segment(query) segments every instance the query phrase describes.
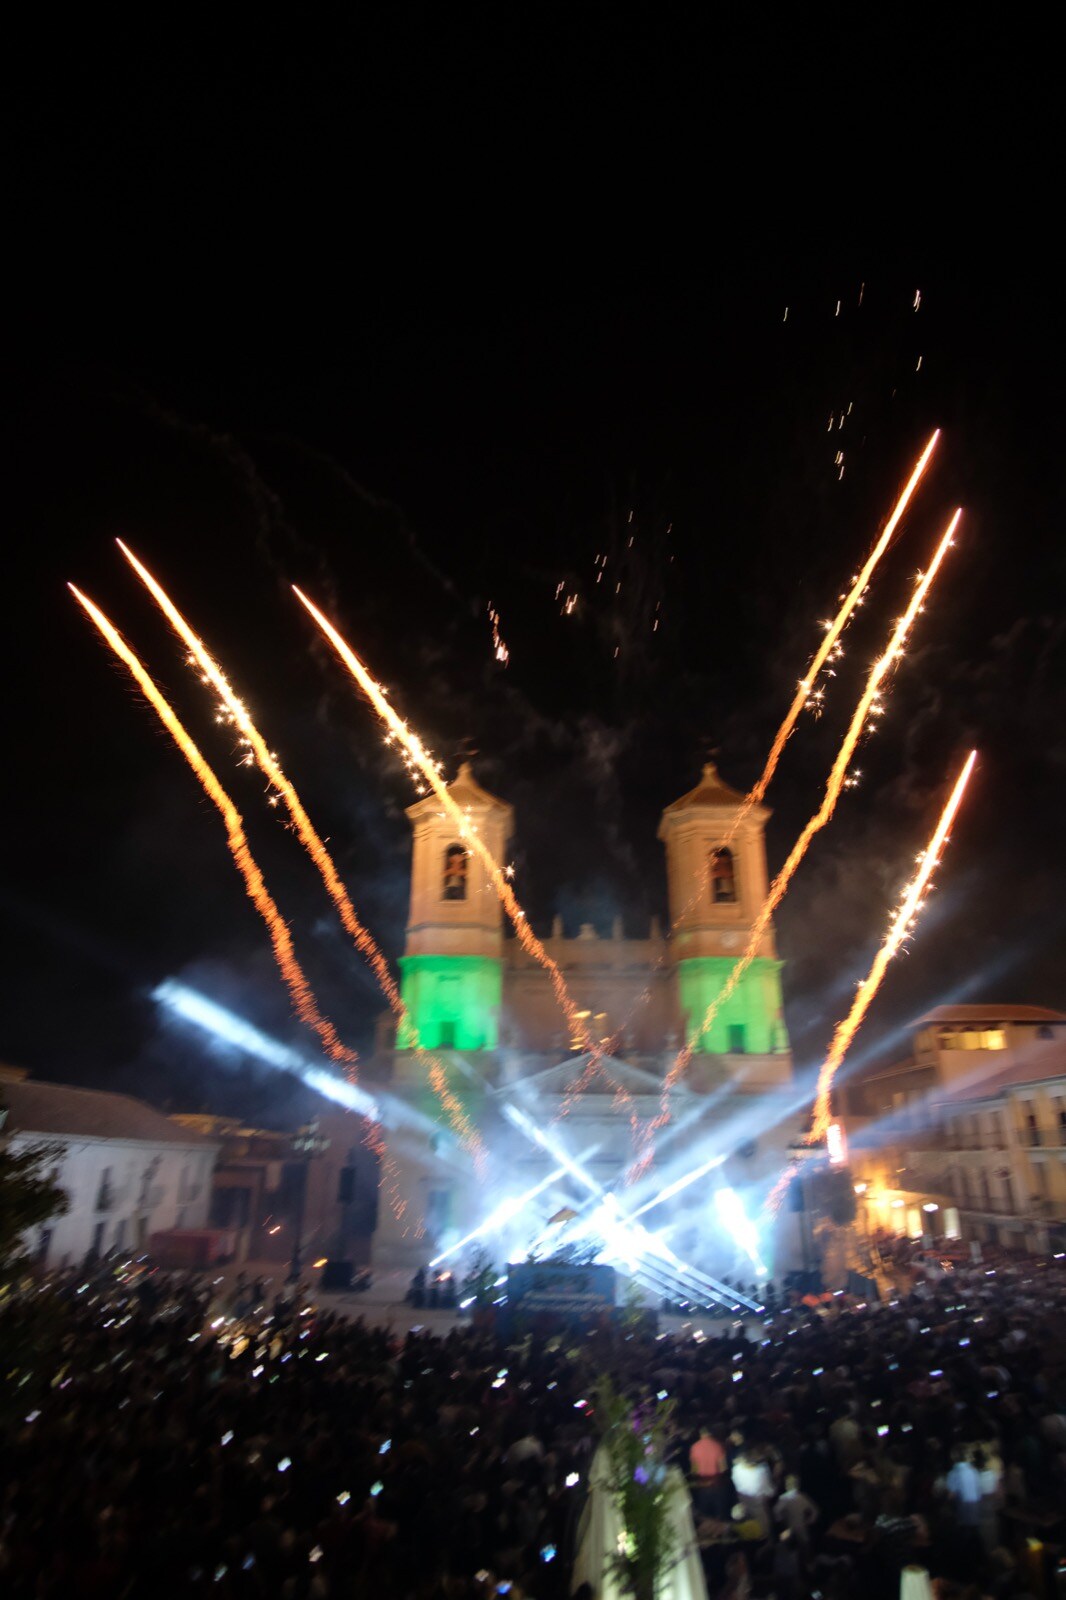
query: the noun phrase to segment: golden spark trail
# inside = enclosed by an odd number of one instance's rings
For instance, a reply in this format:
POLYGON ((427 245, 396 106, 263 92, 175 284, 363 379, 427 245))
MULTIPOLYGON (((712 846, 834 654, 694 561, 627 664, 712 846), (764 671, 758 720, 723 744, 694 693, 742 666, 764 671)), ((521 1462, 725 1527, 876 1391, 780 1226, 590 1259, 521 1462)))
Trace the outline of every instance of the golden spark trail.
MULTIPOLYGON (((310 987, 296 957, 287 926, 250 851, 239 810, 147 670, 100 609, 71 583, 68 588, 130 673, 164 725, 224 820, 229 848, 249 896, 267 928, 276 962, 301 1020, 318 1034, 331 1058, 344 1066, 356 1062, 357 1056, 341 1042, 329 1020, 321 1016, 310 987)), ((366 1141, 382 1160, 383 1180, 389 1178, 390 1202, 399 1221, 408 1204, 399 1196, 397 1171, 378 1127, 366 1118, 366 1141)))
MULTIPOLYGON (((911 929, 931 876, 937 865, 975 764, 977 752, 972 750, 962 768, 925 851, 918 859, 918 871, 906 889, 868 973, 859 985, 849 1013, 838 1025, 818 1076, 811 1129, 803 1141, 811 1146, 825 1138, 831 1121, 831 1090, 832 1082, 884 977, 885 971, 911 929)), ((765 1201, 765 1210, 773 1216, 778 1212, 788 1187, 797 1175, 797 1168, 791 1167, 781 1173, 765 1201)))
POLYGON ((610 1076, 602 1062, 602 1050, 595 1045, 577 1009, 558 966, 529 927, 526 917, 505 877, 471 821, 449 792, 437 763, 388 702, 384 692, 340 634, 296 585, 292 586, 295 595, 331 643, 342 662, 368 698, 375 711, 414 762, 460 832, 479 857, 524 949, 548 972, 556 999, 566 1018, 571 1034, 594 1059, 597 1067, 629 1109, 632 1124, 636 1129, 636 1114, 631 1095, 610 1076))
POLYGON ((758 951, 775 909, 783 897, 815 834, 825 826, 832 816, 847 776, 849 765, 872 709, 878 706, 880 687, 903 652, 904 642, 948 550, 962 513, 957 510, 940 542, 928 570, 920 576, 905 612, 896 624, 885 652, 873 665, 828 779, 820 808, 807 823, 773 883, 752 927, 748 943, 723 987, 673 1063, 663 1084, 661 1112, 651 1125, 653 1129, 663 1125, 668 1116, 668 1094, 689 1065, 696 1044, 711 1025, 721 1007, 734 992, 758 951))
POLYGON ((394 1011, 402 1006, 397 986, 379 947, 356 913, 349 896, 324 843, 314 827, 293 786, 264 741, 245 706, 206 647, 154 577, 120 538, 116 543, 220 697, 242 737, 269 782, 284 801, 300 839, 317 868, 350 937, 371 966, 380 985, 394 1011))
POLYGON ((875 568, 888 547, 899 523, 924 473, 941 434, 938 428, 931 436, 917 462, 876 544, 827 630, 825 636, 799 685, 793 701, 776 735, 761 776, 746 798, 731 826, 731 838, 750 810, 763 799, 775 772, 785 746, 826 662, 857 605, 861 602, 875 568))
POLYGON ((287 926, 250 851, 238 809, 149 673, 104 614, 71 583, 71 592, 135 680, 224 819, 229 849, 244 881, 246 891, 266 925, 276 961, 300 1019, 318 1034, 329 1056, 344 1064, 358 1059, 340 1040, 330 1022, 320 1014, 310 987, 296 957, 287 926))
MULTIPOLYGON (((875 546, 832 621, 826 625, 825 637, 799 684, 796 695, 776 735, 760 778, 739 807, 720 844, 727 848, 752 809, 763 799, 775 773, 785 746, 803 709, 807 706, 819 674, 831 655, 855 608, 861 603, 875 568, 885 552, 930 460, 940 435, 939 428, 930 437, 875 546)), ((674 920, 671 931, 676 930, 707 893, 708 862, 704 861, 693 894, 674 920)), ((651 988, 645 988, 620 1026, 623 1031, 633 1015, 650 998, 651 988)))
POLYGON ((831 1120, 830 1101, 832 1081, 881 983, 889 963, 897 953, 912 926, 931 876, 937 865, 975 764, 977 752, 972 750, 961 770, 925 852, 919 858, 919 869, 905 891, 867 976, 859 986, 847 1017, 838 1026, 818 1076, 812 1128, 806 1142, 813 1143, 824 1137, 831 1120))
MULTIPOLYGON (((262 737, 248 711, 213 657, 155 578, 121 540, 115 540, 123 554, 185 645, 218 695, 267 780, 284 801, 299 838, 316 867, 350 938, 370 965, 389 1004, 400 1023, 409 1023, 407 1011, 383 954, 370 933, 358 917, 326 846, 312 823, 296 791, 262 737)), ((461 1105, 448 1087, 444 1068, 415 1045, 416 1056, 427 1069, 433 1087, 458 1136, 472 1146, 481 1144, 461 1105)))

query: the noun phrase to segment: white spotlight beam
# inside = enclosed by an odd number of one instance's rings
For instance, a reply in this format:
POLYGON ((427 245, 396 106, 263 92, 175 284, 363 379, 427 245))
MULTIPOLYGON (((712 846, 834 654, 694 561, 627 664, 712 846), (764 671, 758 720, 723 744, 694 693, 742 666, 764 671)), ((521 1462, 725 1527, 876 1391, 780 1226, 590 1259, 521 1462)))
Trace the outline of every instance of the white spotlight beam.
POLYGON ((645 1229, 623 1210, 617 1199, 571 1158, 520 1108, 509 1105, 504 1107, 504 1116, 527 1137, 547 1151, 591 1194, 603 1202, 608 1202, 616 1230, 625 1230, 632 1255, 640 1262, 658 1253, 667 1258, 704 1293, 726 1305, 741 1304, 755 1314, 764 1309, 749 1297, 682 1261, 662 1241, 655 1241, 653 1249, 649 1247, 650 1236, 645 1229))
POLYGON ((697 1167, 660 1191, 632 1214, 634 1219, 643 1216, 646 1212, 680 1192, 724 1163, 726 1159, 726 1155, 718 1154, 697 1167))
POLYGON ((767 1270, 758 1248, 758 1235, 754 1224, 748 1216, 740 1196, 733 1188, 726 1186, 718 1190, 715 1196, 716 1208, 723 1223, 747 1255, 758 1272, 765 1274, 767 1270))
POLYGON ((152 990, 152 999, 210 1035, 267 1064, 294 1075, 323 1096, 374 1121, 380 1121, 381 1114, 377 1101, 364 1090, 345 1081, 296 1050, 265 1034, 244 1019, 182 983, 168 979, 152 990))
POLYGON ((765 1308, 737 1288, 724 1283, 681 1259, 661 1240, 658 1246, 664 1257, 673 1263, 677 1271, 682 1274, 687 1274, 690 1280, 717 1299, 732 1306, 741 1305, 753 1314, 761 1314, 765 1308))
POLYGON ((429 1264, 434 1267, 451 1258, 476 1239, 494 1231, 513 1219, 538 1195, 565 1175, 566 1168, 559 1166, 545 1178, 522 1194, 502 1202, 469 1234, 439 1254, 429 1264))
POLYGON ((565 1171, 591 1193, 601 1196, 606 1192, 602 1186, 586 1172, 580 1164, 572 1158, 521 1109, 512 1105, 506 1105, 503 1109, 504 1116, 528 1138, 545 1150, 565 1171))

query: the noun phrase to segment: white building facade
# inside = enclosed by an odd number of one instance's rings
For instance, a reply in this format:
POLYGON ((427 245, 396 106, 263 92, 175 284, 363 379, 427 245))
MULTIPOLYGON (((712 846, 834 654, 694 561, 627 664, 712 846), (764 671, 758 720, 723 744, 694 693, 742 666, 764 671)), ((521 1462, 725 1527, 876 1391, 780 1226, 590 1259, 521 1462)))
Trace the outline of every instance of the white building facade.
POLYGON ((66 1215, 52 1219, 27 1240, 28 1248, 41 1268, 62 1268, 115 1251, 147 1251, 152 1236, 172 1229, 202 1230, 208 1222, 212 1173, 219 1145, 194 1133, 130 1096, 31 1080, 16 1070, 0 1067, 0 1112, 6 1112, 0 1135, 13 1150, 45 1144, 56 1149, 55 1172, 70 1205, 66 1215))
POLYGON ((873 1078, 865 1085, 865 1131, 852 1139, 855 1172, 866 1186, 859 1200, 870 1225, 899 1233, 959 1236, 965 1241, 1044 1252, 1066 1247, 1066 1014, 1039 1007, 976 1005, 939 1007, 920 1021, 915 1035, 913 1059, 873 1078))

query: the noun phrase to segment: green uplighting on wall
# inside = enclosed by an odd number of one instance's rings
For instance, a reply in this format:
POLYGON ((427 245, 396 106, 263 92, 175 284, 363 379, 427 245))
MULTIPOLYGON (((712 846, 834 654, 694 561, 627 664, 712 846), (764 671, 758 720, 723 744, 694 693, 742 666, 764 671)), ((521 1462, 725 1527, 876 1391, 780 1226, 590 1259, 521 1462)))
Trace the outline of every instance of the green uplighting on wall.
MULTIPOLYGON (((417 1032, 419 1045, 428 1050, 453 1049, 468 1051, 497 1049, 502 988, 501 962, 490 957, 418 955, 400 957, 402 998, 417 1032)), ((409 1027, 401 1029, 397 1041, 399 1049, 409 1049, 413 1041, 409 1027)))
MULTIPOLYGON (((765 957, 754 959, 735 991, 717 1013, 709 1030, 701 1035, 695 1046, 696 1051, 716 1054, 769 1054, 789 1051, 789 1041, 784 1022, 780 978, 782 962, 765 957)), ((697 1026, 724 987, 736 962, 730 957, 701 957, 681 961, 678 968, 682 1014, 685 1018, 686 1036, 697 1026)))

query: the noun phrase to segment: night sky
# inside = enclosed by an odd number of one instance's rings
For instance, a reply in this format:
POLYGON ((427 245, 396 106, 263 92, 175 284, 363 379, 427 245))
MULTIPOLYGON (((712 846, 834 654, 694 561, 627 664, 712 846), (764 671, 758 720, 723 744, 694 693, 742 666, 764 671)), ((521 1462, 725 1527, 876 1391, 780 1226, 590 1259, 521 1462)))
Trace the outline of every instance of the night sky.
POLYGON ((449 770, 471 750, 479 780, 516 806, 515 886, 536 930, 623 918, 632 937, 666 906, 658 817, 713 754, 728 782, 750 786, 840 589, 862 561, 931 428, 945 431, 931 470, 855 625, 821 720, 802 719, 769 797, 772 869, 814 807, 863 677, 954 505, 965 507, 960 535, 858 763, 864 777, 814 846, 776 920, 797 1063, 815 1064, 871 955, 965 750, 976 743, 982 762, 910 954, 895 963, 856 1046, 854 1062, 893 1055, 901 1029, 927 1006, 957 999, 1066 1006, 1066 872, 1061 841, 1066 722, 1060 287, 1039 234, 1033 161, 1005 185, 1011 153, 1047 151, 1052 123, 1033 66, 971 59, 945 99, 930 88, 951 57, 943 40, 912 62, 925 111, 894 144, 885 134, 892 64, 838 40, 827 76, 840 104, 789 80, 787 39, 774 42, 772 79, 708 102, 695 91, 701 62, 721 62, 704 35, 619 28, 604 45, 591 7, 555 53, 549 13, 536 40, 435 35, 418 11, 387 40, 357 37, 284 60, 277 35, 254 58, 131 42, 88 87, 76 52, 20 85, 19 290, 7 305, 5 807, 2 1057, 48 1078, 136 1092, 159 1104, 278 1120, 300 1109, 296 1094, 165 1024, 147 995, 159 979, 178 976, 279 1035, 299 1039, 260 924, 231 865, 218 815, 63 587, 70 578, 106 609, 168 692, 233 795, 316 990, 346 1039, 366 1050, 382 1001, 345 944, 314 871, 213 719, 213 707, 112 542, 122 536, 156 572, 241 690, 336 856, 359 912, 392 958, 403 948, 412 782, 288 592, 295 581, 327 609, 449 770), (941 157, 910 228, 900 228, 901 202, 927 138, 941 157), (863 104, 835 160, 824 157, 824 131, 863 104), (511 654, 506 669, 493 659, 490 602, 511 654), (1026 218, 1024 246, 1002 256, 1002 231, 1026 218))

